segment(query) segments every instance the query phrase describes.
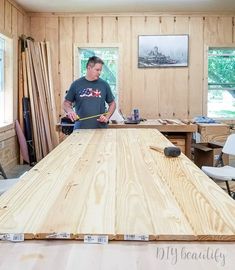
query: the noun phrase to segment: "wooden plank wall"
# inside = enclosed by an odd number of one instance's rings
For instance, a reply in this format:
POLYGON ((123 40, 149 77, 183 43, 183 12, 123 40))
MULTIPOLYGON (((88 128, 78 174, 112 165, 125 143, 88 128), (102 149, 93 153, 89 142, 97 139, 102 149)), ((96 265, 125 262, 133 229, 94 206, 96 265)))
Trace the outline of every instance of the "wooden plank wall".
MULTIPOLYGON (((4 0, 0 0, 0 32, 5 35, 9 37, 13 38, 13 51, 14 63, 13 74, 14 78, 13 87, 13 108, 14 106, 13 115, 13 120, 17 119, 18 89, 18 69, 17 71, 18 63, 18 37, 23 34, 28 35, 29 33, 29 18, 25 12, 13 1, 4 0)), ((12 124, 4 128, 0 127, 0 161, 4 169, 6 170, 11 168, 18 163, 18 159, 19 153, 17 140, 14 125, 12 124)))
POLYGON ((206 95, 204 89, 204 55, 205 45, 211 44, 231 44, 234 40, 234 15, 196 14, 183 15, 135 14, 120 14, 116 15, 108 14, 66 14, 34 13, 30 15, 30 35, 37 40, 47 40, 51 42, 53 57, 53 77, 55 85, 55 90, 57 113, 58 119, 62 111, 61 106, 65 92, 72 82, 74 69, 73 56, 73 43, 114 43, 121 44, 121 67, 119 89, 119 107, 127 116, 133 108, 139 108, 142 117, 151 118, 189 118, 203 114, 206 102, 206 95), (160 34, 189 34, 189 67, 180 68, 137 69, 138 35, 148 35, 160 34))

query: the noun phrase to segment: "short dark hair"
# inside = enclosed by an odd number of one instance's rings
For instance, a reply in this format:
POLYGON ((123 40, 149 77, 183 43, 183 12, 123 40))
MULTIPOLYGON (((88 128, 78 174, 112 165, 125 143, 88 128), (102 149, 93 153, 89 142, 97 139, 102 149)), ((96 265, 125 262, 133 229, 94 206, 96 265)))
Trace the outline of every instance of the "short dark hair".
POLYGON ((93 66, 98 63, 103 65, 104 63, 102 59, 96 56, 93 56, 89 58, 86 65, 86 69, 89 65, 93 66))

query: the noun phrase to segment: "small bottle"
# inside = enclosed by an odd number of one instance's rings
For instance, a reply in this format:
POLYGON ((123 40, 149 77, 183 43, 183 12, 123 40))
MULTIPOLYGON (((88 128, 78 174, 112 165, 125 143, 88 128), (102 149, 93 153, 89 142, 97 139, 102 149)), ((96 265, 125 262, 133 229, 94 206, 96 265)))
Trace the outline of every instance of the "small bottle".
POLYGON ((139 109, 134 109, 133 112, 134 116, 134 120, 139 120, 139 109))

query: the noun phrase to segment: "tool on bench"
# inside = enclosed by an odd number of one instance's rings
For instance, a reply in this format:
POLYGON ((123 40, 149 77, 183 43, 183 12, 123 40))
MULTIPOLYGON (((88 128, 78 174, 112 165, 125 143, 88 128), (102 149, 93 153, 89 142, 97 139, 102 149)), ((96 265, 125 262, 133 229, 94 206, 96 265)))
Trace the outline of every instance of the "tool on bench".
MULTIPOLYGON (((61 122, 60 124, 62 128, 62 133, 64 133, 66 135, 70 135, 73 131, 74 127, 74 123, 71 119, 67 117, 63 117, 62 119, 61 117, 61 122)), ((80 118, 77 114, 77 118, 76 121, 82 121, 94 118, 96 118, 102 115, 107 115, 108 113, 109 112, 105 112, 105 113, 94 115, 86 117, 80 118)))
POLYGON ((177 147, 174 146, 170 147, 165 147, 164 149, 154 146, 150 146, 150 149, 155 150, 161 153, 165 153, 163 154, 167 157, 178 157, 181 153, 181 149, 177 147))

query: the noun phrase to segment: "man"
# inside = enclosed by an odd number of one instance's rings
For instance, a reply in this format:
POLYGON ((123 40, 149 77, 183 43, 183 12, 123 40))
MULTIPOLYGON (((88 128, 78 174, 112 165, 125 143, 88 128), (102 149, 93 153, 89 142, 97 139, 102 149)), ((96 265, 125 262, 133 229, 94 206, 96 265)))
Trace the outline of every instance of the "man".
POLYGON ((102 128, 106 128, 109 119, 115 110, 116 106, 115 100, 108 83, 100 78, 99 77, 101 73, 104 62, 98 57, 94 56, 89 58, 86 67, 87 69, 86 76, 80 78, 76 80, 72 83, 63 103, 63 107, 69 118, 73 121, 75 121, 75 129, 81 128, 86 129, 102 128), (101 116, 94 118, 89 119, 82 121, 76 121, 78 119, 77 116, 80 118, 85 118, 91 116, 97 115, 101 113, 101 116), (109 104, 108 105, 108 113, 105 112, 105 103, 109 104), (75 112, 73 109, 73 103, 75 106, 75 112))

